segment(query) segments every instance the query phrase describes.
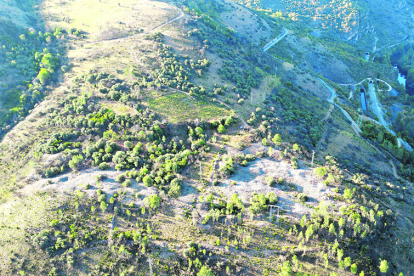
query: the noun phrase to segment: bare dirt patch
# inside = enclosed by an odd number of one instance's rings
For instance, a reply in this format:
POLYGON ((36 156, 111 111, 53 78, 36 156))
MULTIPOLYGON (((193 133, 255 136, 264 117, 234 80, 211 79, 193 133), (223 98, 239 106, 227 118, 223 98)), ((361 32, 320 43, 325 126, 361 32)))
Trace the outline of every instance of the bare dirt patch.
MULTIPOLYGON (((296 200, 292 193, 296 191, 308 195, 309 201, 306 203, 312 206, 317 206, 322 201, 326 201, 328 204, 332 202, 328 199, 327 195, 331 193, 333 188, 323 184, 323 181, 314 176, 311 168, 304 161, 299 161, 299 169, 293 169, 287 161, 274 158, 259 158, 252 162, 246 167, 238 167, 235 174, 228 179, 223 181, 221 185, 214 188, 219 190, 230 198, 233 193, 237 193, 244 203, 248 204, 250 198, 253 192, 262 193, 266 194, 271 191, 275 192, 279 199, 278 206, 285 210, 289 216, 300 218, 305 214, 310 214, 312 210, 296 200), (285 179, 286 184, 278 184, 273 187, 268 186, 265 182, 265 177, 270 175, 277 179, 281 177, 285 179)), ((267 151, 267 148, 257 143, 256 143, 242 151, 246 154, 254 154, 258 151, 267 151)), ((235 155, 242 152, 230 147, 227 150, 230 155, 235 155)), ((279 151, 275 150, 273 156, 279 156, 279 151)))

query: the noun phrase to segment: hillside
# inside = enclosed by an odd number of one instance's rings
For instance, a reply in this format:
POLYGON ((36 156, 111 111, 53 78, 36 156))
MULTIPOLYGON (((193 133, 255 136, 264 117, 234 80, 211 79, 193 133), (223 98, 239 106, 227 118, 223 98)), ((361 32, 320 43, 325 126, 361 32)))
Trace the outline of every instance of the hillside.
POLYGON ((360 49, 372 52, 412 36, 413 1, 382 1, 360 0, 356 1, 348 0, 335 0, 327 1, 323 0, 307 1, 301 1, 285 0, 281 1, 259 0, 232 0, 235 2, 244 5, 249 8, 266 12, 269 16, 287 21, 292 21, 300 24, 315 36, 334 36, 351 43, 360 49))
MULTIPOLYGON (((89 0, 75 1, 45 0, 40 2, 3 1, 1 36, 2 87, 0 161, 0 275, 380 275, 410 275, 414 268, 414 199, 413 195, 414 165, 414 138, 404 125, 411 117, 411 97, 404 88, 395 85, 396 73, 389 59, 391 52, 378 51, 377 61, 364 59, 365 48, 376 35, 380 40, 389 34, 391 26, 370 36, 353 27, 353 22, 382 24, 377 14, 370 14, 366 22, 360 20, 362 6, 367 12, 369 1, 321 2, 268 2, 264 1, 196 0, 173 1, 89 0), (367 110, 362 110, 361 89, 365 90, 367 110), (321 14, 316 21, 309 22, 314 10, 321 14), (398 116, 391 113, 393 105, 402 109, 398 116)), ((380 41, 385 45, 402 38, 396 34, 394 38, 380 41)), ((399 8, 411 10, 410 2, 399 8)), ((397 22, 404 25, 405 17, 397 22)))

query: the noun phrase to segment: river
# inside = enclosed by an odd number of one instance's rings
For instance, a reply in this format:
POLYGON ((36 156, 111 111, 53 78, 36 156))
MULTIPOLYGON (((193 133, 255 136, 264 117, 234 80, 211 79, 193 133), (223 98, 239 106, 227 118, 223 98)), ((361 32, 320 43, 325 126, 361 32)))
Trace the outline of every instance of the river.
POLYGON ((398 74, 397 81, 405 87, 406 87, 406 76, 403 74, 401 72, 397 64, 396 65, 395 63, 394 68, 398 70, 398 74))

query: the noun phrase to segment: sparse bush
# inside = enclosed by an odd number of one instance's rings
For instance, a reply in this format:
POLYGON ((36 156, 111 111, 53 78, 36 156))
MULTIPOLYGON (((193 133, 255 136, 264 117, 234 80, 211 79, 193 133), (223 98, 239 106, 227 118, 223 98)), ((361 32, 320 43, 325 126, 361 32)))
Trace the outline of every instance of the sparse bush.
POLYGON ((58 224, 58 220, 57 219, 53 219, 50 223, 51 228, 52 227, 56 227, 58 224))
POLYGON ((220 124, 217 129, 220 134, 222 134, 226 132, 226 128, 222 125, 220 124))
POLYGON ((304 202, 308 201, 308 196, 306 194, 300 193, 296 196, 297 198, 300 202, 304 202))
POLYGON ((264 178, 266 179, 265 180, 266 184, 272 187, 273 186, 277 183, 276 182, 273 176, 268 176, 264 178))
POLYGON ((160 205, 160 198, 156 195, 152 195, 150 196, 145 198, 144 201, 144 205, 149 208, 154 209, 158 208, 160 205))
POLYGON ((49 242, 49 231, 47 230, 41 230, 39 234, 35 235, 33 239, 33 245, 41 248, 44 249, 46 248, 49 242))
POLYGON ((132 180, 128 179, 126 180, 121 184, 125 187, 130 187, 131 185, 131 181, 132 180))
POLYGON ((181 195, 182 189, 180 181, 178 179, 174 179, 171 183, 170 186, 170 190, 169 188, 168 195, 169 195, 175 198, 177 198, 181 195))
POLYGON ((270 205, 274 205, 278 203, 278 198, 274 192, 269 192, 266 194, 266 198, 268 202, 270 205))
POLYGON ((152 176, 147 175, 143 178, 143 182, 146 187, 150 187, 152 186, 154 181, 151 177, 152 176))
POLYGON ((99 169, 103 170, 107 170, 109 168, 109 164, 105 162, 103 162, 99 164, 99 169))
POLYGON ((98 201, 99 202, 106 201, 106 195, 105 194, 101 194, 100 196, 99 194, 98 201))
POLYGON ((116 182, 122 183, 121 182, 125 181, 125 175, 124 174, 120 174, 116 176, 116 182))
POLYGON ((297 169, 299 168, 297 159, 296 157, 292 157, 291 160, 291 165, 293 169, 297 169))
POLYGON ((245 161, 246 160, 249 162, 257 160, 256 159, 256 157, 255 156, 251 154, 247 154, 245 157, 245 161))
POLYGON ((319 167, 314 169, 314 174, 321 178, 322 178, 326 175, 327 171, 328 170, 324 167, 319 167))

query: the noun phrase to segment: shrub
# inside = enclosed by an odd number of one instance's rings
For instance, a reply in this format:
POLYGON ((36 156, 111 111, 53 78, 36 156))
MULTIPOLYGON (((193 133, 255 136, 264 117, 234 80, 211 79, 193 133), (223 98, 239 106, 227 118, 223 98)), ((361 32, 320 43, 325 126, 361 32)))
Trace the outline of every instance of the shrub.
POLYGON ((292 157, 291 160, 291 165, 293 169, 297 169, 299 168, 298 164, 297 159, 296 157, 292 157))
POLYGON ((260 158, 262 158, 264 156, 265 152, 263 151, 258 151, 257 153, 256 151, 256 156, 260 158))
POLYGON ((58 225, 58 221, 59 220, 55 219, 51 221, 50 224, 51 227, 56 227, 58 225))
POLYGON ((124 143, 124 147, 130 150, 130 148, 131 150, 134 146, 133 142, 129 141, 125 141, 124 143))
POLYGON ((43 249, 47 247, 49 240, 49 232, 46 230, 41 230, 40 233, 33 238, 33 245, 39 247, 43 249))
POLYGON ((267 176, 266 178, 265 176, 265 181, 267 185, 272 186, 276 184, 276 182, 273 176, 267 176))
POLYGON ((169 195, 175 198, 177 198, 181 195, 182 189, 180 181, 178 179, 174 179, 171 183, 170 186, 170 190, 169 188, 168 195, 169 195))
POLYGON ((247 154, 245 157, 245 159, 249 162, 256 160, 256 157, 255 156, 251 154, 247 154))
POLYGON ((131 185, 131 181, 132 180, 128 179, 126 180, 121 184, 125 187, 130 187, 131 185))
POLYGON ((105 194, 101 194, 100 196, 99 194, 98 201, 99 202, 106 201, 106 195, 105 194))
POLYGON ((226 128, 221 124, 220 124, 217 129, 220 134, 225 133, 226 132, 226 128))
POLYGON ((278 198, 274 192, 269 192, 266 194, 266 198, 268 202, 270 205, 274 205, 278 203, 278 198))
POLYGON ((353 195, 352 190, 348 189, 345 189, 343 196, 348 200, 352 199, 353 195))
POLYGON ((125 181, 125 175, 124 174, 120 174, 116 176, 116 182, 122 183, 121 182, 125 181))
POLYGON ((300 150, 299 145, 295 143, 292 148, 294 152, 295 151, 296 152, 300 150))
POLYGON ((105 211, 107 209, 108 205, 105 201, 101 201, 100 205, 100 209, 103 211, 105 211))
POLYGON ((198 276, 214 276, 214 274, 205 266, 203 266, 197 275, 198 276))
POLYGON ((48 82, 51 76, 51 74, 47 69, 43 68, 41 68, 38 75, 38 78, 41 84, 44 84, 48 82))
POLYGON ((351 265, 351 271, 353 274, 357 274, 357 264, 355 263, 351 265))
POLYGON ((160 205, 160 198, 156 195, 152 195, 150 196, 145 198, 144 201, 144 205, 152 209, 155 209, 159 207, 160 205))
POLYGON ((327 171, 328 170, 324 167, 319 167, 314 169, 314 174, 321 178, 322 178, 326 175, 327 171))
POLYGON ((285 183, 285 179, 283 177, 279 177, 278 182, 278 184, 284 184, 285 183))
POLYGON ((300 202, 304 202, 308 201, 308 196, 306 194, 300 193, 296 196, 297 198, 300 202))
POLYGON ((109 168, 109 164, 105 162, 103 162, 99 164, 99 169, 103 170, 107 170, 109 168))
POLYGON ((152 186, 154 181, 153 180, 151 177, 152 176, 147 175, 143 178, 143 182, 146 187, 150 187, 152 186))
POLYGON ((280 134, 275 134, 272 140, 275 145, 280 145, 282 141, 281 138, 280 134))
POLYGON ((95 175, 95 179, 98 181, 100 181, 104 179, 106 177, 102 174, 97 174, 99 175, 95 175))

